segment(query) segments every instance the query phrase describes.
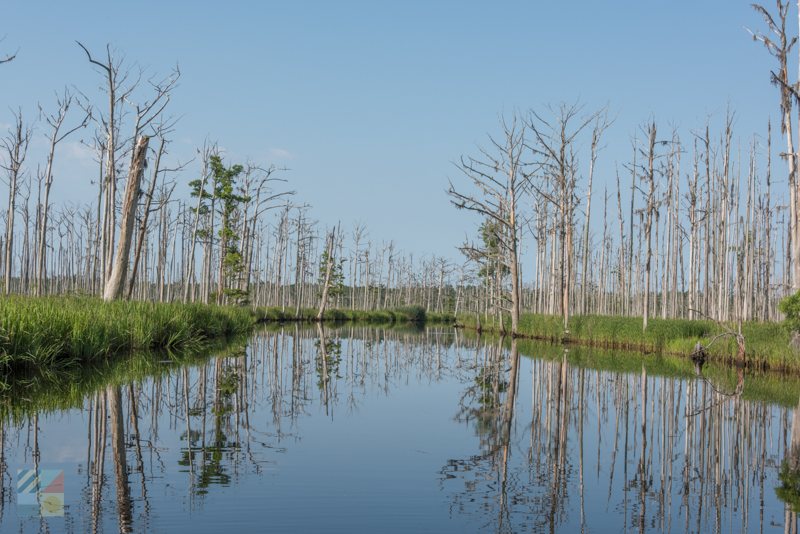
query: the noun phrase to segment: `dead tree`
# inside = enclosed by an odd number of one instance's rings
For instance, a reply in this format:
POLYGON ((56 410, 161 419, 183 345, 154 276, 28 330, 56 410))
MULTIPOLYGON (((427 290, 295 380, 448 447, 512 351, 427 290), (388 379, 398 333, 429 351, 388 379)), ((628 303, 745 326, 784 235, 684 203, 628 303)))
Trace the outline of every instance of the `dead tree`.
POLYGON ((334 242, 335 239, 336 227, 328 234, 326 253, 326 269, 323 288, 321 294, 319 304, 319 309, 317 317, 318 322, 322 320, 326 308, 331 282, 331 275, 335 265, 335 259, 334 255, 335 251, 334 242))
MULTIPOLYGON (((248 199, 244 204, 242 220, 242 237, 243 241, 242 254, 245 265, 240 289, 248 293, 252 274, 252 266, 256 223, 264 212, 284 206, 276 202, 296 193, 296 191, 285 191, 276 193, 272 188, 274 182, 286 182, 274 175, 278 171, 288 171, 286 167, 278 168, 272 165, 267 168, 248 162, 246 166, 243 186, 244 198, 248 199), (252 205, 253 209, 252 215, 248 214, 252 205)), ((301 211, 307 206, 298 206, 301 211)))
POLYGON ((166 142, 163 135, 159 135, 159 147, 156 153, 152 177, 149 190, 145 197, 145 203, 142 214, 142 222, 139 228, 137 241, 131 273, 126 296, 127 300, 131 298, 132 293, 136 278, 145 235, 147 231, 147 224, 151 210, 150 207, 158 177, 161 159, 165 152, 165 146, 166 142))
MULTIPOLYGON (((46 247, 46 233, 48 220, 49 194, 53 179, 52 168, 56 145, 70 134, 81 128, 85 127, 89 119, 88 113, 79 125, 59 136, 59 132, 73 98, 73 94, 65 89, 63 97, 56 96, 59 112, 55 115, 45 115, 45 119, 53 130, 49 137, 50 147, 44 178, 44 197, 40 221, 40 229, 37 257, 36 295, 43 295, 44 271, 46 247)), ((40 113, 44 114, 40 104, 40 113)))
POLYGON ((149 137, 143 135, 138 139, 132 164, 129 168, 122 208, 120 237, 110 276, 104 290, 104 301, 118 300, 122 295, 127 272, 137 205, 142 177, 145 166, 149 137))
POLYGON ((697 310, 690 310, 714 322, 726 331, 717 335, 705 346, 698 341, 691 356, 694 366, 695 373, 702 378, 721 399, 712 405, 687 415, 687 417, 693 417, 710 409, 718 406, 732 399, 740 397, 743 392, 746 361, 746 351, 745 338, 741 332, 741 321, 739 321, 738 330, 738 334, 716 319, 697 310), (707 353, 713 343, 720 339, 729 336, 734 337, 737 343, 737 355, 735 364, 737 368, 737 383, 733 393, 728 393, 717 389, 709 380, 702 376, 702 368, 707 359, 707 353))
POLYGON ((208 208, 204 208, 203 199, 208 197, 208 194, 204 191, 206 180, 209 175, 209 168, 210 156, 217 153, 217 149, 216 144, 210 145, 207 140, 201 153, 203 160, 203 169, 201 173, 201 178, 197 192, 198 200, 197 205, 193 210, 195 217, 190 244, 189 260, 183 298, 184 303, 188 302, 190 289, 194 277, 195 253, 198 229, 198 224, 201 216, 208 208))
POLYGON ((0 167, 8 172, 9 186, 9 200, 5 241, 4 278, 4 290, 7 295, 11 292, 11 278, 12 272, 15 204, 17 195, 18 183, 21 174, 21 170, 33 132, 32 126, 23 126, 22 113, 20 109, 15 115, 15 120, 9 135, 0 141, 0 145, 4 153, 4 162, 0 167))
POLYGON ((646 249, 645 272, 643 300, 643 331, 646 330, 650 313, 650 298, 653 251, 652 237, 653 217, 658 215, 657 210, 661 203, 656 194, 656 176, 657 172, 655 164, 657 159, 667 156, 671 156, 672 152, 656 155, 656 145, 662 145, 669 144, 675 140, 674 134, 671 141, 656 141, 657 127, 654 118, 647 125, 642 127, 642 132, 648 140, 647 145, 639 152, 645 161, 638 169, 634 166, 634 172, 638 173, 640 180, 646 182, 647 188, 644 207, 638 212, 646 218, 644 224, 645 243, 646 249))
MULTIPOLYGON (((152 78, 146 81, 155 91, 155 96, 141 104, 132 101, 132 93, 142 79, 141 70, 136 79, 128 83, 130 71, 122 67, 124 58, 108 45, 106 57, 102 62, 95 60, 82 44, 78 43, 86 54, 90 63, 99 69, 103 79, 102 89, 108 94, 109 104, 107 115, 96 111, 90 106, 88 98, 83 95, 86 101, 81 103, 106 137, 105 152, 106 157, 104 213, 101 236, 105 286, 104 300, 119 298, 123 293, 132 236, 132 225, 135 218, 142 175, 146 160, 146 153, 149 137, 141 134, 156 118, 161 116, 180 77, 180 72, 177 68, 167 77, 155 83, 152 78), (117 151, 127 141, 119 142, 121 108, 127 102, 136 112, 130 143, 130 160, 128 164, 128 175, 122 209, 121 235, 117 248, 117 254, 123 254, 126 264, 121 267, 119 258, 112 254, 115 238, 116 202, 116 173, 117 151), (134 192, 135 197, 129 197, 134 192)), ((162 121, 155 133, 168 130, 173 124, 165 125, 162 121)))
POLYGON ((159 128, 157 135, 160 141, 158 150, 156 152, 155 162, 153 168, 152 178, 148 192, 145 195, 145 202, 142 213, 142 222, 139 228, 131 275, 126 296, 129 300, 131 297, 136 278, 141 255, 144 237, 147 232, 149 216, 152 211, 157 211, 162 209, 168 200, 175 186, 174 182, 165 199, 161 202, 157 208, 150 208, 154 195, 155 189, 159 174, 179 171, 185 167, 187 163, 181 164, 174 168, 161 169, 161 159, 166 153, 166 141, 164 135, 169 132, 159 128))
MULTIPOLYGON (((10 62, 15 58, 19 50, 19 49, 12 55, 6 55, 6 59, 0 59, 0 64, 2 64, 10 62)), ((0 40, 1 43, 5 38, 1 39, 0 40)))
POLYGON ((351 286, 351 309, 354 310, 356 305, 357 291, 356 293, 358 275, 359 251, 359 245, 363 238, 368 236, 368 234, 365 235, 366 229, 366 224, 359 221, 353 223, 352 239, 355 244, 355 250, 352 256, 350 276, 351 286))
MULTIPOLYGON (((478 147, 484 159, 462 158, 456 165, 478 191, 478 194, 458 192, 450 180, 447 194, 452 198, 451 202, 458 209, 465 209, 478 213, 492 222, 492 236, 497 242, 499 249, 496 259, 500 264, 508 268, 511 281, 510 307, 506 303, 508 299, 501 299, 500 305, 512 314, 512 335, 517 335, 521 304, 521 297, 519 267, 519 241, 523 223, 519 209, 522 196, 529 191, 531 172, 526 172, 529 165, 522 160, 522 153, 525 148, 524 125, 519 124, 516 111, 509 122, 502 116, 499 121, 504 136, 500 141, 488 136, 494 151, 478 147)), ((471 260, 478 261, 487 258, 487 249, 467 240, 459 249, 471 260)))
POLYGON ((644 155, 647 161, 647 166, 643 168, 644 174, 640 177, 647 181, 648 189, 645 209, 647 216, 647 221, 645 227, 646 253, 644 291, 643 320, 643 331, 647 329, 649 311, 649 307, 651 272, 652 248, 651 240, 653 215, 656 209, 655 186, 655 170, 654 165, 655 157, 655 141, 657 129, 654 119, 647 128, 646 134, 649 139, 648 148, 644 155))
POLYGON ((557 210, 557 223, 559 234, 559 291, 561 312, 564 318, 564 329, 568 329, 572 288, 572 254, 574 226, 574 215, 577 205, 575 190, 578 178, 577 159, 573 143, 582 130, 599 116, 601 112, 580 116, 584 105, 577 104, 564 104, 547 108, 554 118, 548 121, 532 110, 527 125, 535 140, 529 146, 543 172, 542 177, 550 184, 551 193, 540 187, 533 188, 541 200, 552 203, 557 210), (578 123, 574 126, 576 118, 578 123))
MULTIPOLYGON (((438 314, 443 312, 442 303, 442 295, 444 284, 444 280, 445 276, 449 276, 455 269, 446 258, 439 258, 434 261, 434 265, 438 266, 439 274, 439 279, 437 301, 435 310, 438 314)), ((389 281, 387 277, 387 290, 389 281)), ((391 259, 390 261, 390 268, 391 266, 391 259)))
MULTIPOLYGON (((100 256, 102 265, 101 282, 104 286, 110 275, 112 263, 112 252, 115 239, 116 215, 116 174, 117 152, 120 148, 119 135, 119 118, 122 113, 121 107, 125 99, 138 85, 141 76, 126 86, 131 71, 123 67, 124 56, 110 46, 106 46, 106 57, 102 62, 95 60, 84 46, 76 41, 86 54, 90 63, 98 68, 104 80, 101 89, 108 94, 108 110, 105 114, 90 104, 88 97, 84 96, 85 101, 79 103, 95 122, 105 138, 105 149, 103 153, 106 158, 102 193, 104 206, 102 228, 100 232, 101 248, 100 256)), ((133 143, 137 142, 135 137, 133 143)))
POLYGON ((781 131, 786 135, 787 145, 787 152, 780 155, 788 160, 789 167, 790 203, 790 233, 792 249, 792 285, 794 292, 800 288, 800 229, 798 229, 798 189, 799 185, 797 179, 797 153, 794 147, 791 113, 792 105, 792 99, 799 100, 796 85, 789 82, 788 73, 788 56, 792 48, 797 42, 797 37, 789 38, 786 31, 786 18, 789 6, 789 0, 785 4, 780 0, 776 0, 779 23, 775 20, 765 8, 756 4, 752 4, 753 8, 762 15, 769 27, 770 32, 777 36, 777 43, 759 31, 753 32, 745 28, 752 36, 754 40, 762 42, 770 54, 778 60, 778 71, 770 71, 770 82, 780 90, 780 108, 782 116, 781 131))
POLYGON ((592 133, 592 137, 590 158, 589 181, 587 192, 587 197, 584 231, 582 263, 581 303, 580 310, 585 315, 588 311, 587 301, 588 295, 588 285, 589 279, 588 275, 587 264, 589 253, 589 229, 591 206, 592 188, 595 166, 599 151, 604 147, 600 145, 600 139, 603 133, 616 119, 608 120, 608 105, 596 115, 594 128, 592 133))

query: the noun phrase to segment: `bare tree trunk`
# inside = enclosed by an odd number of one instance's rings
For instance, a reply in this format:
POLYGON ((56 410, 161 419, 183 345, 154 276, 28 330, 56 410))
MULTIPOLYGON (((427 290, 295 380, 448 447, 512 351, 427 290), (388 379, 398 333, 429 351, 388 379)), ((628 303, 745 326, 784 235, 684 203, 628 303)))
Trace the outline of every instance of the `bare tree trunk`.
POLYGON ((161 157, 164 152, 165 139, 160 136, 160 145, 156 155, 151 184, 148 192, 146 198, 142 216, 142 223, 139 229, 137 242, 130 279, 127 292, 126 298, 130 300, 136 279, 138 267, 145 235, 147 231, 147 225, 150 211, 150 207, 154 193, 158 175, 161 157))
MULTIPOLYGON (((530 189, 530 174, 525 171, 526 164, 521 159, 522 150, 526 147, 524 137, 525 127, 519 128, 515 114, 509 124, 503 118, 499 121, 505 138, 502 143, 491 141, 498 154, 481 149, 484 161, 462 158, 459 168, 484 192, 480 198, 455 191, 452 182, 447 192, 453 199, 452 203, 459 209, 465 208, 490 218, 497 229, 494 233, 498 251, 494 252, 466 243, 459 249, 468 257, 475 260, 484 259, 499 262, 498 266, 506 266, 511 279, 511 304, 512 336, 517 335, 521 304, 519 257, 520 215, 518 211, 521 195, 530 189)), ((497 274, 502 275, 502 268, 497 268, 497 274)), ((501 285, 496 284, 499 297, 501 285)))
POLYGON ((80 128, 84 127, 88 119, 88 115, 84 120, 83 123, 60 137, 58 137, 58 133, 72 100, 72 94, 65 90, 64 99, 58 98, 59 111, 57 116, 47 117, 46 119, 53 129, 52 135, 50 138, 50 150, 47 161, 46 169, 44 177, 45 188, 44 201, 42 205, 42 212, 40 220, 37 262, 36 295, 43 295, 43 278, 46 246, 45 248, 50 188, 52 184, 52 166, 56 144, 62 140, 68 135, 80 128))
POLYGON ((636 270, 633 266, 633 249, 634 251, 633 238, 634 234, 633 230, 634 224, 634 204, 636 188, 636 158, 638 149, 636 136, 633 140, 634 149, 633 152, 633 158, 631 196, 630 222, 629 227, 629 241, 628 270, 629 276, 627 282, 627 297, 625 302, 627 310, 627 315, 635 315, 635 303, 633 297, 633 283, 636 270))
POLYGON ((587 199, 584 230, 581 276, 581 303, 579 307, 579 312, 584 315, 588 313, 588 307, 587 303, 588 293, 588 285, 589 279, 587 269, 589 249, 589 226, 591 207, 593 176, 594 167, 596 159, 596 144, 597 130, 593 135, 592 152, 590 159, 589 182, 587 192, 587 199))
POLYGON ((765 265, 764 288, 764 313, 762 321, 767 321, 771 318, 770 295, 769 289, 771 284, 771 260, 772 256, 771 245, 771 215, 770 196, 771 174, 771 119, 768 123, 767 149, 766 190, 765 208, 766 210, 766 254, 765 265))
POLYGON ((319 304, 319 311, 317 316, 317 320, 322 321, 327 302, 330 285, 331 273, 335 261, 334 254, 334 244, 335 228, 333 229, 328 238, 327 253, 327 266, 322 293, 319 304))
POLYGON ((647 213, 647 222, 645 227, 646 255, 644 290, 643 323, 643 331, 646 330, 648 322, 650 291, 650 277, 652 252, 651 239, 651 232, 653 213, 655 209, 655 205, 654 190, 655 186, 654 173, 654 157, 656 130, 655 122, 653 121, 649 128, 648 172, 649 190, 646 207, 647 213))
POLYGON ((15 123, 9 136, 2 141, 3 149, 9 155, 6 164, 2 166, 9 174, 9 197, 5 251, 4 270, 5 285, 4 289, 6 294, 10 294, 12 286, 11 282, 13 262, 14 220, 18 183, 21 167, 25 159, 32 132, 32 127, 24 128, 21 111, 15 114, 15 123))
POLYGON ((122 226, 118 245, 111 274, 104 290, 104 300, 109 301, 118 299, 122 296, 128 265, 137 205, 149 140, 148 136, 143 135, 139 137, 134 148, 135 154, 128 172, 122 209, 122 226))
POLYGON ((204 153, 203 169, 198 197, 198 203, 195 212, 195 220, 193 226, 190 250, 188 260, 186 281, 183 298, 184 303, 188 302, 189 296, 189 290, 192 284, 194 274, 195 258, 195 251, 197 239, 197 233, 198 223, 200 218, 204 187, 208 171, 208 152, 207 149, 204 153))
POLYGON ((782 131, 786 134, 787 148, 785 155, 789 163, 790 210, 789 240, 791 250, 787 251, 791 257, 792 291, 797 291, 800 286, 800 228, 798 228, 798 189, 800 185, 797 174, 797 159, 798 155, 794 148, 791 113, 792 109, 792 101, 796 96, 796 84, 790 83, 788 76, 788 54, 796 39, 788 39, 786 28, 786 17, 789 5, 788 0, 785 5, 779 0, 777 1, 779 25, 774 18, 760 5, 751 4, 756 11, 763 15, 770 28, 770 33, 777 35, 777 43, 760 32, 750 32, 755 40, 763 42, 770 54, 777 58, 779 63, 777 74, 773 71, 771 75, 771 82, 779 88, 780 94, 780 107, 782 115, 782 131))

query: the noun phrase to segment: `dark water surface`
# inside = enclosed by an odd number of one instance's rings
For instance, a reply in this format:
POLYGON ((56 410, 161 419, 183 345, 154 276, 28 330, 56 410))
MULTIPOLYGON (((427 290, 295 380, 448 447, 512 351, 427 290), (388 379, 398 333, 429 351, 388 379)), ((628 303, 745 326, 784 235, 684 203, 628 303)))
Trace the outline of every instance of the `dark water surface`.
POLYGON ((780 490, 784 500, 800 502, 793 468, 800 466, 800 428, 792 432, 795 409, 783 399, 748 400, 746 395, 727 397, 736 384, 692 377, 691 372, 659 374, 660 364, 639 365, 634 372, 590 369, 562 356, 562 348, 543 346, 538 357, 520 356, 516 343, 472 336, 446 328, 413 329, 327 328, 320 343, 320 329, 289 326, 282 330, 257 332, 245 343, 213 357, 187 363, 159 363, 159 372, 128 381, 116 374, 110 384, 77 386, 70 391, 76 408, 59 410, 38 398, 15 400, 35 407, 6 413, 1 440, 0 532, 577 532, 797 532, 797 516, 775 493, 784 481, 794 489, 780 490), (64 517, 21 517, 18 502, 18 469, 64 470, 64 517))

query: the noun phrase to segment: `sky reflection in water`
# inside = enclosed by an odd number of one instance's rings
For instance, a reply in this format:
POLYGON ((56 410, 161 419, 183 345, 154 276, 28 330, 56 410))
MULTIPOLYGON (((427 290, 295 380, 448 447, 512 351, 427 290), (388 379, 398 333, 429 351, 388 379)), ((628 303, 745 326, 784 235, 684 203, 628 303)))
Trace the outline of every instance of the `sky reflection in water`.
POLYGON ((797 531, 797 517, 775 496, 780 474, 800 466, 800 439, 792 434, 793 409, 734 397, 720 404, 712 389, 726 390, 727 385, 685 377, 594 370, 570 364, 557 347, 541 345, 541 358, 522 357, 510 342, 443 329, 324 328, 298 328, 291 324, 282 331, 259 331, 243 350, 236 346, 196 367, 167 364, 163 375, 87 393, 82 409, 27 414, 27 422, 3 424, 0 532, 207 532, 235 527, 239 531, 356 531, 641 532, 797 531), (17 516, 16 472, 30 467, 65 470, 65 517, 26 518, 17 516))

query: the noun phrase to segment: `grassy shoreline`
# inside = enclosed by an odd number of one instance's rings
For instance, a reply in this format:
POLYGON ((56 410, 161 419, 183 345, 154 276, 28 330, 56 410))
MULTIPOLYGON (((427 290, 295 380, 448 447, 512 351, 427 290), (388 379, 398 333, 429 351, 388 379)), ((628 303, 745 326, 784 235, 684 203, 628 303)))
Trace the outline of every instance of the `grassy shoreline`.
MULTIPOLYGON (((42 366, 54 368, 65 367, 120 353, 137 351, 201 349, 212 340, 249 332, 259 322, 316 322, 317 309, 303 308, 295 319, 295 309, 268 308, 228 307, 195 303, 155 303, 136 301, 105 302, 92 297, 46 297, 0 296, 0 376, 21 367, 42 366)), ((520 320, 520 337, 569 344, 657 353, 683 357, 690 355, 697 341, 707 344, 724 329, 712 321, 674 320, 651 319, 646 333, 642 333, 640 317, 576 316, 570 318, 570 331, 564 332, 562 318, 558 316, 523 314, 520 320)), ((777 323, 744 322, 741 327, 746 341, 748 365, 760 369, 797 374, 800 370, 800 357, 790 345, 790 335, 777 323)), ((410 306, 390 310, 370 311, 328 309, 322 320, 332 322, 351 322, 376 325, 413 324, 453 324, 453 315, 428 313, 422 307, 410 306)), ((717 340, 708 351, 711 361, 727 363, 733 360, 737 343, 729 337, 717 340)), ((459 315, 457 325, 463 328, 476 330, 477 321, 474 315, 459 315)), ((499 325, 490 320, 482 322, 482 331, 499 332, 499 325)), ((510 329, 510 321, 505 321, 506 332, 510 329)))
MULTIPOLYGON (((634 351, 583 346, 570 346, 567 351, 562 344, 548 343, 532 339, 518 339, 518 349, 521 355, 530 358, 561 362, 565 361, 571 366, 601 372, 611 372, 629 375, 641 375, 643 367, 649 376, 694 381, 698 380, 691 361, 683 356, 662 353, 634 351)), ((800 390, 800 376, 796 373, 788 374, 780 374, 769 371, 746 372, 742 399, 778 404, 786 407, 795 408, 800 390)), ((737 381, 737 369, 720 363, 707 364, 703 370, 703 376, 714 383, 716 387, 729 392, 735 389, 737 381)), ((466 330, 464 334, 466 339, 475 340, 479 336, 475 330, 466 330)), ((487 343, 499 343, 499 336, 483 336, 487 343)), ((510 349, 510 340, 507 336, 503 341, 503 346, 510 349)))
MULTIPOLYGON (((651 318, 648 322, 647 332, 642 333, 642 317, 623 317, 590 315, 570 317, 569 331, 565 333, 562 316, 523 314, 520 319, 518 336, 523 338, 578 345, 645 352, 654 352, 675 356, 688 357, 693 351, 696 341, 708 345, 713 337, 726 331, 713 321, 651 318)), ((742 322, 742 333, 745 337, 748 365, 759 369, 793 373, 800 373, 800 355, 790 346, 791 336, 779 323, 742 322)), ((729 335, 714 342, 708 352, 709 360, 724 363, 732 362, 736 354, 736 341, 729 335)), ((460 327, 473 330, 477 329, 476 315, 459 315, 456 323, 460 327)), ((483 332, 499 332, 501 326, 490 318, 488 324, 485 320, 480 324, 483 332)), ((510 318, 504 321, 505 330, 510 332, 510 318)), ((739 325, 726 323, 735 332, 739 325)))
MULTIPOLYGON (((36 411, 43 415, 83 406, 87 397, 110 386, 130 387, 152 377, 163 377, 180 372, 184 366, 195 366, 207 362, 209 358, 237 358, 244 354, 242 348, 250 342, 250 335, 244 335, 213 339, 203 349, 177 352, 141 353, 126 353, 114 358, 93 360, 85 365, 54 372, 43 369, 35 369, 15 375, 4 390, 0 389, 0 421, 15 425, 25 424, 36 411)), ((696 381, 691 362, 681 357, 650 353, 632 352, 584 347, 572 347, 566 353, 563 346, 534 340, 521 339, 518 343, 520 354, 525 357, 549 361, 566 362, 571 366, 599 372, 598 380, 605 380, 603 373, 617 373, 640 376, 644 367, 649 377, 696 381)), ((800 388, 800 377, 755 372, 746 375, 742 398, 792 408, 796 407, 800 388)), ((703 375, 723 391, 733 391, 737 382, 736 370, 718 365, 709 365, 703 371, 703 375)), ((288 326, 269 323, 258 327, 274 332, 284 331, 288 326)), ((457 338, 448 335, 435 341, 450 348, 457 338)), ((478 332, 466 330, 463 335, 475 347, 478 332)), ((397 324, 380 330, 412 329, 420 326, 397 324)), ((500 337, 483 336, 480 343, 500 343, 500 337)), ((315 329, 312 323, 296 325, 302 329, 315 329)), ((424 331, 410 331, 421 339, 425 339, 424 331)), ((510 348, 510 340, 507 336, 502 342, 506 348, 510 348)), ((342 323, 337 323, 333 328, 340 328, 342 323)))
MULTIPOLYGON (((426 312, 422 306, 407 306, 390 309, 371 311, 340 309, 328 309, 324 312, 323 321, 343 322, 347 321, 368 324, 396 324, 404 323, 427 324, 453 324, 454 318, 451 314, 426 312)), ((264 322, 317 322, 318 308, 301 308, 299 316, 295 318, 296 308, 287 308, 285 312, 279 307, 259 307, 255 314, 264 322)))
MULTIPOLYGON (((122 300, 106 302, 94 297, 34 297, 13 295, 0 297, 0 376, 25 367, 63 368, 117 354, 138 351, 203 349, 212 340, 249 332, 259 321, 294 322, 294 309, 284 314, 280 308, 258 308, 209 305, 198 303, 158 303, 122 300)), ((422 307, 406 307, 372 312, 328 309, 323 316, 325 321, 352 321, 370 324, 396 324, 409 323, 452 324, 453 317, 445 314, 426 314, 422 307)), ((298 321, 316 321, 317 309, 302 309, 298 321)))
POLYGON ((67 367, 124 352, 167 349, 178 350, 201 349, 214 339, 249 332, 256 322, 251 310, 244 308, 223 307, 196 303, 155 303, 136 301, 104 302, 100 299, 87 297, 41 297, 3 296, 0 300, 0 374, 5 374, 23 366, 67 367))

